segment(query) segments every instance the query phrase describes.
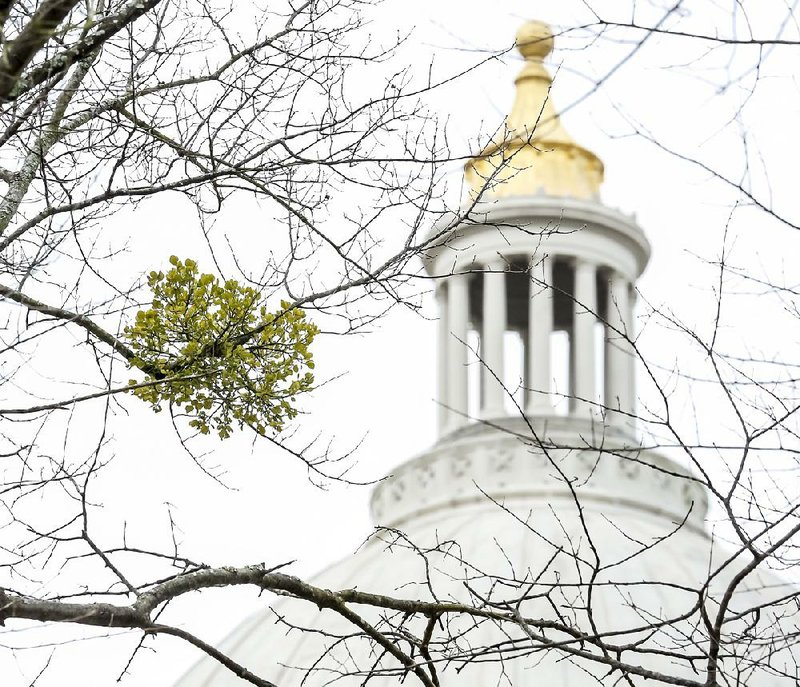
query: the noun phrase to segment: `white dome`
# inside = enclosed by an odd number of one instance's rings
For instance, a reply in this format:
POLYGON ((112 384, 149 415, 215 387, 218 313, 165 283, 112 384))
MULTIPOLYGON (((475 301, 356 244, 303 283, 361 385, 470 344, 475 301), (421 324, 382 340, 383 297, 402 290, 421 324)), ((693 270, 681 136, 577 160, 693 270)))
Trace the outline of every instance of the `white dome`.
MULTIPOLYGON (((630 426, 636 415, 634 285, 649 259, 650 247, 637 223, 597 202, 602 164, 564 132, 549 101, 549 78, 540 60, 552 48, 552 35, 545 25, 529 24, 517 40, 527 61, 517 82, 517 100, 501 137, 466 165, 476 202, 431 228, 423 258, 440 306, 438 355, 439 441, 431 450, 401 466, 375 489, 371 506, 378 529, 361 551, 313 579, 316 586, 336 591, 352 589, 409 601, 426 600, 473 607, 474 614, 455 607, 431 618, 386 600, 382 607, 347 605, 358 617, 347 617, 289 597, 244 622, 219 648, 245 668, 280 687, 397 684, 407 669, 393 653, 398 646, 428 671, 433 665, 441 685, 581 687, 664 681, 686 686, 705 684, 711 631, 720 608, 726 609, 716 683, 754 687, 794 684, 794 663, 781 643, 795 636, 776 627, 778 610, 765 608, 770 599, 794 599, 788 586, 761 573, 744 576, 731 598, 724 591, 747 562, 717 547, 705 529, 707 496, 701 481, 669 458, 638 446, 630 426), (514 416, 507 414, 506 333, 517 335, 525 362, 514 416), (552 342, 560 338, 570 371, 556 383, 552 342), (472 333, 480 335, 480 361, 464 346, 472 333), (468 422, 475 406, 482 422, 468 422)), ((180 681, 179 687, 235 687, 244 683, 211 658, 201 661, 180 681)))
MULTIPOLYGON (((402 598, 462 602, 503 611, 502 602, 526 596, 518 605, 521 616, 560 622, 585 633, 622 633, 607 640, 619 645, 637 641, 654 653, 623 653, 623 661, 677 678, 698 679, 689 662, 677 659, 706 650, 707 632, 697 613, 698 589, 724 558, 703 529, 706 495, 686 471, 659 455, 626 448, 620 435, 606 434, 601 453, 595 448, 542 450, 525 437, 523 422, 508 421, 503 432, 471 425, 407 464, 377 488, 372 506, 389 528, 379 530, 357 554, 320 574, 312 583, 331 590, 355 589, 402 598)), ((247 669, 281 687, 339 684, 359 685, 370 672, 386 673, 369 681, 396 685, 402 667, 339 615, 297 599, 283 599, 243 623, 219 648, 247 669)), ((568 651, 598 652, 555 631, 534 628, 530 637, 517 626, 454 615, 446 629, 438 628, 433 639, 450 639, 433 650, 441 685, 543 684, 550 687, 619 683, 620 674, 568 651), (551 649, 547 642, 568 642, 560 649, 551 649)), ((234 687, 244 683, 212 659, 204 659, 179 682, 179 687, 234 687)), ((598 446, 597 426, 587 422, 580 428, 565 418, 552 418, 546 431, 561 446, 598 446)), ((741 685, 778 685, 767 671, 753 672, 751 664, 775 648, 767 645, 723 663, 741 685)), ((763 578, 748 580, 732 606, 750 607, 756 598, 776 598, 787 590, 763 578)), ((375 626, 385 630, 394 623, 419 637, 424 633, 424 618, 402 624, 400 614, 356 607, 375 626)), ((734 560, 707 592, 706 609, 725 584, 738 567, 734 560)), ((701 674, 706 664, 699 659, 694 665, 701 674)))

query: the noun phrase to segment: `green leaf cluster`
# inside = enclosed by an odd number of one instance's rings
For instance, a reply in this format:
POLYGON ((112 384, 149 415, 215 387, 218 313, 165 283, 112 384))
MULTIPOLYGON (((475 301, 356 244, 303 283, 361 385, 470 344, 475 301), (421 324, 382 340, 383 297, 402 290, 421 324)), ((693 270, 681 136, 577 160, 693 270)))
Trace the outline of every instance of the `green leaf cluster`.
POLYGON ((148 282, 153 294, 151 308, 137 312, 134 323, 124 329, 124 336, 136 356, 131 364, 147 373, 149 379, 160 383, 134 389, 133 393, 159 411, 165 403, 177 406, 192 417, 189 424, 204 435, 214 431, 223 439, 228 438, 235 427, 249 426, 262 436, 271 430, 278 432, 297 415, 296 396, 312 388, 314 364, 310 346, 319 329, 307 320, 303 310, 282 301, 280 311, 270 312, 262 302, 258 291, 233 280, 222 282, 212 275, 199 273, 196 262, 190 259, 183 261, 172 255, 170 271, 149 273, 148 282))

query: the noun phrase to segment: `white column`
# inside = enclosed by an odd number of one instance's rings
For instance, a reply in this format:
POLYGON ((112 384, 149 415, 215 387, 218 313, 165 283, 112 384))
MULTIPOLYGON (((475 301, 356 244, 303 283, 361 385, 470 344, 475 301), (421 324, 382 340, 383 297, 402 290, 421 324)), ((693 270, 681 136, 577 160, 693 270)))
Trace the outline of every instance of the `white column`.
POLYGON ((449 409, 447 427, 453 429, 467 422, 468 408, 467 345, 468 309, 469 305, 468 282, 468 274, 456 274, 448 278, 447 293, 448 298, 447 323, 449 328, 447 344, 447 379, 448 391, 446 403, 449 409))
POLYGON ((572 384, 572 408, 577 415, 591 416, 595 397, 595 343, 594 326, 596 322, 597 301, 596 292, 596 266, 586 260, 576 260, 574 278, 574 310, 573 333, 571 344, 572 368, 573 377, 572 384))
POLYGON ((448 364, 447 348, 449 335, 447 285, 445 281, 440 281, 437 285, 435 293, 438 311, 437 346, 437 372, 438 432, 441 437, 446 430, 449 417, 449 412, 447 408, 448 402, 447 368, 448 364))
POLYGON ((606 335, 605 404, 609 411, 620 411, 620 413, 611 412, 610 420, 627 423, 626 413, 630 413, 631 403, 630 395, 631 387, 630 380, 631 372, 630 361, 631 353, 626 338, 630 334, 628 326, 629 306, 629 284, 623 276, 615 272, 609 279, 606 335))
POLYGON ((554 410, 550 394, 551 376, 551 362, 550 339, 553 328, 552 260, 548 257, 535 254, 532 258, 529 305, 528 339, 526 345, 528 376, 525 383, 528 388, 526 412, 530 415, 549 414, 554 410))
POLYGON ((483 282, 483 308, 482 315, 483 323, 481 345, 481 356, 483 363, 481 371, 482 393, 482 416, 487 418, 504 415, 504 401, 505 391, 503 387, 504 371, 504 338, 507 316, 505 277, 505 262, 500 258, 488 262, 484 265, 483 282))
MULTIPOLYGON (((625 409, 632 417, 629 423, 632 426, 635 422, 635 417, 637 413, 636 370, 636 357, 633 351, 632 347, 628 346, 628 372, 627 376, 628 382, 628 405, 625 409)), ((633 284, 628 284, 628 305, 625 315, 625 322, 629 338, 631 341, 635 340, 635 326, 634 311, 636 300, 636 292, 633 284)))

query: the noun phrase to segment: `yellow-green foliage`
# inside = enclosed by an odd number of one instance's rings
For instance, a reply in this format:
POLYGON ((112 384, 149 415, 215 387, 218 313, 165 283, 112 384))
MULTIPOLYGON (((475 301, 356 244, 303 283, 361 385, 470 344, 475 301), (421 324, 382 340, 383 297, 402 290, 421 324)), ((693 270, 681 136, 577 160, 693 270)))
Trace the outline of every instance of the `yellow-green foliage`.
POLYGON ((150 380, 163 379, 162 383, 136 389, 132 392, 159 411, 165 402, 180 407, 193 418, 189 423, 205 435, 214 429, 222 439, 229 437, 234 426, 249 426, 263 436, 269 429, 280 431, 286 421, 296 417, 295 397, 312 387, 314 365, 309 347, 319 329, 306 320, 304 311, 282 301, 280 312, 272 313, 261 303, 258 291, 233 280, 222 282, 212 275, 199 273, 195 261, 188 259, 183 262, 173 255, 170 259, 172 267, 167 273, 151 271, 148 282, 153 293, 152 308, 137 312, 135 323, 124 330, 125 337, 137 357, 131 364, 146 371, 150 380))

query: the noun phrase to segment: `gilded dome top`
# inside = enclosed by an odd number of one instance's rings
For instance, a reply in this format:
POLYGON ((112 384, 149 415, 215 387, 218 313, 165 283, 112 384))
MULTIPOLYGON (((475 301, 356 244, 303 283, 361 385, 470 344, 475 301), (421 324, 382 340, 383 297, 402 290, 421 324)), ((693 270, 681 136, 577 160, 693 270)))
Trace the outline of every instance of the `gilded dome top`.
POLYGON ((535 194, 592 199, 598 198, 603 176, 603 164, 592 152, 576 143, 563 127, 550 97, 552 78, 542 62, 553 49, 554 39, 550 27, 543 22, 531 21, 522 25, 517 32, 515 45, 526 62, 515 81, 516 93, 514 104, 504 124, 481 153, 466 164, 465 175, 472 197, 484 199, 535 194))

